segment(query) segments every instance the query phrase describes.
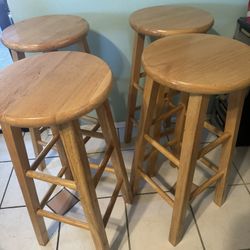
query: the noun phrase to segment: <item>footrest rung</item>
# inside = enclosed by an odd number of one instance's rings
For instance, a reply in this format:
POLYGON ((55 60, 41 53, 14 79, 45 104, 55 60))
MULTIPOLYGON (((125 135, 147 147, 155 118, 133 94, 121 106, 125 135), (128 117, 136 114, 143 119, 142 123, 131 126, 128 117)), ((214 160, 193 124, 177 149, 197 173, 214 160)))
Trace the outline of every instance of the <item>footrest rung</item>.
POLYGON ((89 226, 88 223, 83 222, 69 217, 56 214, 53 213, 42 209, 38 209, 37 211, 37 215, 44 217, 46 217, 55 220, 78 227, 83 228, 89 230, 89 226))
POLYGON ((155 182, 140 168, 138 168, 138 170, 140 174, 143 178, 146 182, 147 181, 150 186, 164 199, 167 203, 173 207, 174 203, 174 200, 162 190, 162 188, 155 182))
POLYGON ((165 148, 159 143, 155 140, 150 137, 149 135, 145 134, 144 137, 146 141, 147 141, 160 152, 167 158, 172 162, 178 167, 179 165, 179 159, 178 159, 169 151, 165 148))
POLYGON ((103 217, 104 228, 107 224, 109 219, 115 203, 119 194, 119 192, 121 188, 123 182, 122 181, 122 180, 118 182, 112 195, 109 203, 105 213, 103 217))
POLYGON ((202 192, 207 188, 214 183, 223 176, 223 172, 220 172, 214 175, 206 181, 204 182, 198 187, 190 194, 190 201, 191 201, 202 192))
POLYGON ((76 185, 74 181, 68 180, 53 176, 44 173, 33 171, 34 170, 29 170, 26 172, 26 176, 31 178, 36 179, 47 182, 58 185, 66 187, 73 190, 77 190, 76 185))
POLYGON ((53 137, 48 143, 42 151, 40 152, 35 161, 31 164, 31 168, 32 170, 36 170, 41 162, 43 161, 45 157, 54 145, 59 138, 59 135, 57 135, 53 137))

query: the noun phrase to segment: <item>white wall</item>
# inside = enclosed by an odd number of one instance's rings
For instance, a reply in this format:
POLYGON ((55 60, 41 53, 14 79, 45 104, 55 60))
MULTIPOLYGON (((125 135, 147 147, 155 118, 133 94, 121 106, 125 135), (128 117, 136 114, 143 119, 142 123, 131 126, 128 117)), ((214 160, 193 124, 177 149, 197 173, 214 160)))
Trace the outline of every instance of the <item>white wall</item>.
POLYGON ((199 7, 210 12, 214 16, 215 20, 213 31, 225 36, 232 37, 235 27, 237 18, 246 15, 247 4, 248 0, 194 0, 190 1, 186 0, 143 0, 93 0, 89 1, 85 0, 58 0, 54 1, 48 0, 8 0, 10 9, 14 19, 16 21, 39 15, 54 14, 73 14, 82 16, 89 22, 91 30, 89 34, 89 42, 92 53, 104 59, 110 66, 113 72, 114 78, 114 86, 110 98, 112 107, 117 121, 124 120, 126 112, 126 107, 132 46, 133 37, 133 33, 128 24, 128 18, 131 13, 136 10, 148 6, 167 4, 184 4, 199 7))

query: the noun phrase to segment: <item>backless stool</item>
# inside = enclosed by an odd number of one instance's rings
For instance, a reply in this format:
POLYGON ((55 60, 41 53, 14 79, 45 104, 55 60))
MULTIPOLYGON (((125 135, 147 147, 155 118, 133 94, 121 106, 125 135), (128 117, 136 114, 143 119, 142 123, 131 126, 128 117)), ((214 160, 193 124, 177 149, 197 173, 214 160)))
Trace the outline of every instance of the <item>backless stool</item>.
POLYGON ((87 53, 77 52, 51 52, 21 60, 8 67, 0 73, 0 120, 6 142, 17 176, 38 241, 42 246, 47 243, 48 237, 43 218, 46 217, 90 230, 97 249, 109 249, 105 228, 120 189, 126 202, 130 202, 132 196, 125 169, 107 97, 112 85, 111 81, 112 75, 108 66, 100 59, 87 53), (80 200, 85 212, 87 223, 47 211, 43 208, 57 184, 79 192, 80 200), (39 155, 34 163, 30 167, 20 127, 38 127, 42 126, 50 127, 54 133, 50 142, 39 155), (116 175, 117 183, 108 208, 102 219, 95 191, 104 169, 116 175), (42 172, 36 171, 38 165, 55 142, 60 146, 60 152, 64 159, 64 164, 57 176, 52 176, 42 172), (88 137, 92 136, 105 139, 107 146, 103 161, 99 165, 89 164, 82 136, 82 132, 88 137), (81 131, 78 118, 95 109, 103 132, 81 131), (53 184, 43 199, 39 202, 33 179, 38 179, 53 184), (67 170, 72 174, 72 178, 67 179, 62 177, 67 170), (95 175, 91 177, 90 166, 97 170, 95 175), (110 156, 113 167, 107 166, 110 156))
MULTIPOLYGON (((36 52, 44 52, 55 51, 61 48, 64 48, 74 44, 77 44, 80 50, 90 53, 86 37, 89 29, 89 26, 86 20, 78 16, 68 15, 48 15, 46 16, 41 16, 28 19, 15 23, 4 30, 2 34, 2 41, 5 46, 10 49, 12 55, 13 61, 16 61, 25 58, 25 52, 33 53, 36 52)), ((41 132, 47 128, 40 128, 40 130, 36 128, 29 128, 34 149, 35 155, 39 155, 43 148, 41 144, 41 132)), ((41 161, 40 169, 44 169, 45 163, 41 161)))
POLYGON ((213 35, 201 34, 187 34, 183 35, 177 35, 161 39, 153 43, 143 51, 142 61, 146 74, 146 79, 141 116, 132 169, 131 184, 135 195, 141 177, 152 186, 173 209, 169 240, 174 246, 181 240, 184 220, 188 203, 212 184, 216 184, 214 201, 219 207, 223 204, 225 197, 225 190, 230 168, 231 159, 237 135, 246 89, 250 84, 250 52, 248 46, 237 41, 213 35), (150 129, 152 125, 165 119, 168 114, 164 113, 157 117, 153 117, 157 95, 163 86, 180 91, 186 102, 180 102, 176 119, 175 136, 164 146, 152 137, 150 129), (144 165, 146 144, 151 145, 154 149, 160 152, 178 168, 178 175, 173 196, 166 193, 160 187, 147 173, 144 165), (209 96, 224 93, 229 95, 229 99, 225 128, 223 132, 205 121, 209 96), (211 177, 199 186, 192 185, 196 162, 200 158, 214 173, 211 177), (214 141, 203 147, 199 144, 203 126, 210 131, 215 133, 217 137, 214 141), (219 145, 221 146, 221 154, 218 166, 207 159, 206 154, 219 145))
POLYGON ((145 44, 145 37, 148 36, 155 38, 160 38, 175 34, 186 33, 205 33, 213 26, 213 17, 206 11, 196 8, 188 6, 168 5, 164 6, 158 6, 145 8, 134 12, 130 17, 130 25, 134 31, 134 39, 131 72, 131 76, 129 88, 128 103, 128 113, 126 121, 125 134, 124 140, 127 143, 131 141, 132 131, 134 125, 138 125, 135 116, 136 111, 141 109, 140 107, 136 107, 137 101, 138 91, 143 91, 143 89, 139 83, 141 78, 146 75, 141 70, 141 57, 145 44))

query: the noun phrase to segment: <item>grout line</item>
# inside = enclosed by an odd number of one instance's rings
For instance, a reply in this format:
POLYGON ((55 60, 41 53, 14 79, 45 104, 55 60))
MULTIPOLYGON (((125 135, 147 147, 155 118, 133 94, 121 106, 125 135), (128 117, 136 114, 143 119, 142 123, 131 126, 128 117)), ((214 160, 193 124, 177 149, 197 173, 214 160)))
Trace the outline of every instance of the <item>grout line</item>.
POLYGON ((197 229, 198 233, 201 243, 203 250, 205 250, 206 249, 202 238, 200 230, 198 226, 197 220, 196 219, 195 214, 191 205, 189 205, 193 218, 197 229))
POLYGON ((21 208, 25 208, 27 206, 25 205, 18 205, 20 206, 15 206, 5 207, 1 207, 0 210, 9 209, 21 208))
POLYGON ((126 204, 124 201, 125 209, 126 223, 127 232, 128 242, 129 250, 131 250, 130 234, 129 229, 129 224, 128 213, 126 204))
POLYGON ((235 162, 231 162, 233 163, 233 166, 240 177, 242 181, 244 186, 245 186, 247 192, 250 194, 250 192, 248 188, 246 183, 240 173, 238 169, 234 163, 235 162))
POLYGON ((59 222, 58 232, 57 239, 56 250, 60 249, 59 248, 60 235, 61 227, 61 222, 59 222))
POLYGON ((11 177, 14 170, 12 166, 12 169, 7 182, 3 195, 0 203, 0 209, 2 206, 2 204, 6 194, 7 190, 11 177))
POLYGON ((0 164, 5 163, 12 163, 11 158, 10 160, 6 160, 0 161, 0 164))

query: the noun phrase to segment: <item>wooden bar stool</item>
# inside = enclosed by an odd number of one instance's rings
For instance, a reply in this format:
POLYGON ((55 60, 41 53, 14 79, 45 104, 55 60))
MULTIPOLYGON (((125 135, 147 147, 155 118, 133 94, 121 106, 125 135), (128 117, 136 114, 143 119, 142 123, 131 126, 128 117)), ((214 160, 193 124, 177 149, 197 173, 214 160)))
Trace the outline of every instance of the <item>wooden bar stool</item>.
POLYGON ((140 123, 132 169, 131 184, 135 194, 141 177, 153 187, 165 201, 173 207, 173 212, 169 238, 170 242, 175 245, 181 240, 184 220, 188 204, 193 199, 212 184, 216 184, 214 201, 219 207, 223 204, 225 197, 225 190, 230 168, 231 161, 238 130, 246 90, 250 83, 250 52, 248 46, 237 41, 213 35, 199 34, 182 34, 161 39, 153 43, 143 51, 142 62, 147 76, 144 93, 140 123), (164 120, 169 115, 165 112, 158 117, 153 117, 157 95, 162 86, 181 91, 184 102, 180 103, 176 111, 177 117, 175 135, 166 145, 162 145, 151 136, 151 126, 164 120), (145 166, 145 148, 148 143, 170 160, 178 168, 178 177, 175 186, 174 197, 164 192, 162 188, 148 175, 145 166), (225 128, 223 132, 205 121, 209 96, 224 93, 229 94, 229 100, 225 128), (199 186, 192 185, 196 162, 199 159, 215 173, 211 177, 199 186), (205 146, 200 145, 201 132, 203 127, 216 134, 217 138, 212 142, 205 146), (220 145, 222 149, 218 166, 207 159, 206 154, 220 145), (178 149, 172 152, 172 145, 178 149))
POLYGON ((140 109, 140 107, 136 107, 138 92, 143 90, 139 83, 140 79, 145 76, 145 73, 141 72, 141 57, 144 47, 145 36, 150 36, 156 38, 166 37, 166 36, 183 33, 206 33, 212 26, 214 21, 212 16, 206 11, 196 8, 188 6, 168 5, 170 6, 162 6, 150 7, 139 10, 131 14, 130 19, 130 25, 134 31, 134 40, 132 60, 131 71, 131 76, 128 99, 128 113, 126 121, 125 134, 124 139, 128 144, 131 140, 133 125, 138 125, 135 116, 135 112, 140 109))
MULTIPOLYGON (((88 22, 79 16, 67 15, 48 15, 46 16, 41 16, 32 18, 18 22, 10 26, 3 31, 1 39, 5 46, 10 49, 12 55, 13 61, 16 61, 25 58, 25 52, 42 52, 55 51, 61 48, 64 48, 77 43, 81 50, 89 53, 89 47, 86 39, 89 28, 88 22)), ((38 129, 30 128, 30 132, 34 149, 35 155, 39 155, 43 148, 41 144, 41 132, 45 130, 42 128, 38 129)), ((41 161, 40 169, 45 169, 45 163, 41 161)))
POLYGON ((5 139, 18 179, 37 238, 41 245, 46 245, 48 237, 43 218, 46 217, 76 226, 90 230, 97 249, 109 249, 105 228, 119 192, 121 189, 125 202, 131 202, 132 195, 126 173, 107 97, 112 85, 112 75, 108 66, 100 59, 87 53, 77 52, 51 52, 21 60, 8 67, 0 73, 0 119, 5 139), (50 212, 44 208, 56 185, 63 186, 78 192, 88 223, 50 212), (46 146, 34 162, 30 167, 20 127, 43 127, 41 126, 51 127, 54 135, 47 147, 46 146), (95 190, 104 170, 116 175, 117 183, 106 212, 102 219, 95 190), (60 152, 64 159, 64 165, 56 177, 36 170, 42 159, 56 142, 62 146, 60 152), (88 137, 92 136, 105 139, 107 146, 103 161, 98 165, 89 163, 84 145, 82 133, 88 137), (78 118, 91 111, 96 109, 102 132, 93 132, 80 129, 78 118), (33 178, 53 184, 43 199, 39 202, 33 178), (73 178, 62 178, 69 168, 73 178), (96 169, 95 175, 91 176, 90 167, 96 169), (110 157, 113 167, 107 166, 110 157))

